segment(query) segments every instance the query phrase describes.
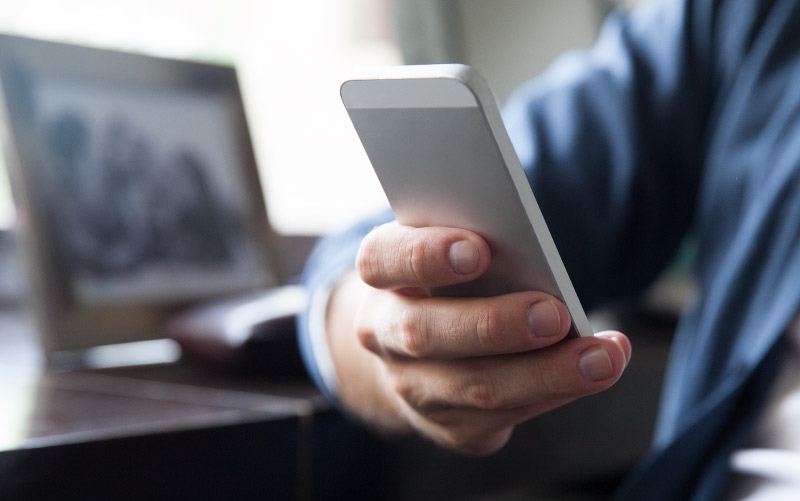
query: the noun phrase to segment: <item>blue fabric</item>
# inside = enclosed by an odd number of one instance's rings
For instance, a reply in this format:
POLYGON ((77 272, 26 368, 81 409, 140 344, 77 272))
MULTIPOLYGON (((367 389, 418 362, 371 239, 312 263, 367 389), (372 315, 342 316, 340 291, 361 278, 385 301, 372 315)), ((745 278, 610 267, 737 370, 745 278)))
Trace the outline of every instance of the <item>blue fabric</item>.
MULTIPOLYGON (((392 212, 388 209, 380 213, 376 214, 341 232, 321 240, 313 250, 300 277, 300 282, 305 285, 312 295, 318 288, 327 288, 331 280, 340 278, 341 270, 347 267, 352 268, 355 264, 355 257, 363 237, 374 228, 393 219, 392 212)), ((338 400, 330 381, 326 381, 317 365, 313 354, 310 328, 312 321, 309 317, 310 311, 306 311, 297 318, 298 342, 299 348, 309 375, 330 401, 338 405, 338 400)))
POLYGON ((671 355, 652 452, 620 495, 632 499, 712 499, 720 495, 727 480, 727 455, 746 442, 772 378, 781 334, 800 307, 800 27, 800 7, 795 0, 678 0, 645 3, 628 15, 614 15, 607 21, 593 50, 565 55, 547 73, 520 88, 507 103, 505 119, 510 134, 580 298, 587 307, 618 297, 638 294, 663 269, 688 234, 697 240, 699 296, 681 319, 671 355))

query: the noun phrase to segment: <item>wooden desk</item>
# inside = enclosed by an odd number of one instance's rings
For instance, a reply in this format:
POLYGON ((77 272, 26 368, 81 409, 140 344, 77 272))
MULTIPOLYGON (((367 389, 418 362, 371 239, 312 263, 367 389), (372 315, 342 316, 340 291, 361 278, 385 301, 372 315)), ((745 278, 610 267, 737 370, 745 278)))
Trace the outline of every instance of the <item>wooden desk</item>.
POLYGON ((0 499, 303 499, 318 498, 317 492, 346 492, 354 488, 349 484, 360 480, 357 475, 331 476, 326 465, 346 462, 348 455, 335 451, 328 460, 324 449, 315 450, 314 444, 329 441, 328 435, 353 438, 356 446, 366 435, 337 416, 309 381, 273 379, 212 369, 187 362, 85 371, 55 372, 44 370, 27 323, 17 311, 0 313, 0 499), (315 475, 311 465, 315 463, 327 464, 315 475))

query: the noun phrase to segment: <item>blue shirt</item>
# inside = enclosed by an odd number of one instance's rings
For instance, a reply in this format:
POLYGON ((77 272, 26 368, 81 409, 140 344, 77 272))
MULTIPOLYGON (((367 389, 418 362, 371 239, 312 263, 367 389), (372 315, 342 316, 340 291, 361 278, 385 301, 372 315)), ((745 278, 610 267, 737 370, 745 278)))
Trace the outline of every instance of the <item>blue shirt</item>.
MULTIPOLYGON (((593 50, 566 54, 541 76, 520 88, 507 103, 505 117, 507 127, 577 292, 585 306, 641 292, 669 262, 681 242, 690 234, 697 241, 698 298, 682 316, 671 353, 652 451, 620 494, 631 499, 712 499, 720 495, 728 479, 728 455, 746 443, 774 373, 781 335, 800 306, 800 5, 796 0, 667 0, 643 4, 628 15, 614 14, 606 23, 593 50)), ((360 238, 379 218, 321 245, 303 276, 312 288, 336 265, 352 263, 360 238)))

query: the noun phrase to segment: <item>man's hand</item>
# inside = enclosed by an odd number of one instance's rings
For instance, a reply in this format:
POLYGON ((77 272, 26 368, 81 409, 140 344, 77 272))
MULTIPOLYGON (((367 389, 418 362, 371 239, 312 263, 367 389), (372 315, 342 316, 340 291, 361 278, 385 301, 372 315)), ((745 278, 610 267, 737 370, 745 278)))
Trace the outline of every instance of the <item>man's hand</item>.
POLYGON ((471 454, 487 454, 500 449, 507 441, 515 425, 575 399, 608 388, 619 378, 631 355, 631 344, 622 333, 603 333, 591 338, 571 339, 561 343, 570 326, 568 310, 558 299, 540 292, 523 292, 488 298, 459 298, 431 297, 428 288, 471 281, 486 271, 491 258, 488 244, 477 235, 468 231, 448 228, 410 228, 392 222, 376 229, 364 239, 357 260, 357 271, 338 288, 329 305, 328 326, 331 348, 341 385, 340 394, 345 405, 366 420, 386 430, 414 430, 451 449, 471 454))

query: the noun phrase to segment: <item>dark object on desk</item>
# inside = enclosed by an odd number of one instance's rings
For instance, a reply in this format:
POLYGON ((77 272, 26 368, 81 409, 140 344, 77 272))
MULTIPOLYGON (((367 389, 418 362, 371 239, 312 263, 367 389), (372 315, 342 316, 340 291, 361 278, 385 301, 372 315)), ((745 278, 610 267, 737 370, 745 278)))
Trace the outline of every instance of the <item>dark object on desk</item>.
POLYGON ((294 285, 272 288, 260 293, 207 304, 192 308, 180 314, 168 323, 166 331, 168 336, 177 341, 186 357, 220 367, 243 369, 250 372, 285 378, 305 377, 305 372, 296 341, 295 321, 298 313, 306 306, 307 294, 303 287, 294 285))
POLYGON ((0 395, 5 406, 0 407, 0 422, 20 425, 6 427, 0 435, 0 499, 83 499, 295 499, 312 481, 307 450, 314 414, 327 409, 310 383, 271 383, 264 378, 215 375, 178 363, 155 366, 144 366, 82 372, 39 372, 32 368, 0 366, 0 395))

